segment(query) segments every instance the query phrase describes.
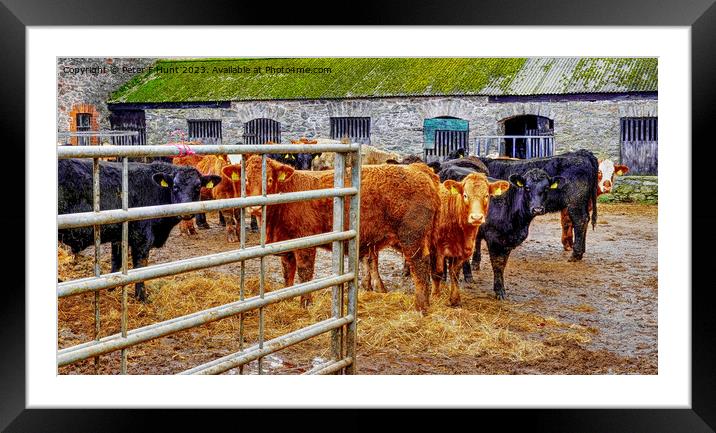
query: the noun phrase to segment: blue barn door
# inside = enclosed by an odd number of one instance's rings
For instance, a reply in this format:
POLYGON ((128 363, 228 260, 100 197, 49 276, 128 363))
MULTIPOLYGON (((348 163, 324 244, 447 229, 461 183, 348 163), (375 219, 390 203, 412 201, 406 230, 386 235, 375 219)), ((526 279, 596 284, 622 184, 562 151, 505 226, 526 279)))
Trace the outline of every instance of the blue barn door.
POLYGON ((446 116, 434 118, 425 119, 423 131, 424 135, 424 158, 426 161, 439 160, 444 160, 449 153, 461 148, 465 148, 468 155, 469 151, 469 123, 467 120, 446 116))

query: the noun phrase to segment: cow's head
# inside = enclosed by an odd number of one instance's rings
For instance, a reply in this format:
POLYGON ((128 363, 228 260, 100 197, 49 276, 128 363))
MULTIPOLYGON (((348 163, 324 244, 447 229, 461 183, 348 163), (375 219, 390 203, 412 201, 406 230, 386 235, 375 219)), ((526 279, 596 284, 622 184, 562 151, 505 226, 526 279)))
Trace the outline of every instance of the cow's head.
POLYGON ((240 163, 238 164, 233 164, 225 166, 221 169, 222 175, 224 182, 231 182, 234 187, 234 192, 240 194, 241 182, 241 167, 240 163))
POLYGON ((549 192, 555 190, 562 190, 564 183, 564 178, 560 176, 550 177, 543 169, 531 169, 523 175, 514 174, 509 177, 509 180, 512 185, 525 201, 525 205, 532 216, 541 215, 546 212, 546 199, 549 192))
POLYGON ((600 194, 605 193, 610 193, 614 183, 614 177, 626 174, 630 169, 625 165, 614 164, 612 160, 607 159, 599 162, 598 181, 598 190, 600 194))
POLYGON ((486 176, 481 173, 471 173, 460 182, 452 180, 445 180, 444 185, 449 192, 459 196, 458 200, 461 200, 463 212, 458 212, 458 217, 465 218, 468 225, 478 226, 484 222, 487 216, 490 196, 499 196, 508 190, 510 185, 507 181, 501 180, 493 182, 489 182, 486 176))
MULTIPOLYGON (((169 190, 172 204, 180 203, 195 202, 200 201, 200 192, 202 187, 208 188, 212 188, 221 182, 221 176, 211 175, 202 176, 196 169, 187 167, 178 167, 169 173, 161 172, 157 172, 153 174, 152 178, 155 183, 162 188, 166 188, 169 190)), ((194 215, 182 215, 181 218, 185 220, 191 219, 194 215)))
MULTIPOLYGON (((266 163, 266 194, 276 194, 280 189, 280 185, 291 177, 294 173, 295 169, 289 165, 283 164, 277 161, 267 158, 266 163)), ((248 159, 246 163, 246 186, 247 196, 257 196, 262 194, 262 160, 261 156, 255 155, 248 159)), ((261 206, 254 206, 249 208, 250 213, 258 217, 261 212, 261 206)))

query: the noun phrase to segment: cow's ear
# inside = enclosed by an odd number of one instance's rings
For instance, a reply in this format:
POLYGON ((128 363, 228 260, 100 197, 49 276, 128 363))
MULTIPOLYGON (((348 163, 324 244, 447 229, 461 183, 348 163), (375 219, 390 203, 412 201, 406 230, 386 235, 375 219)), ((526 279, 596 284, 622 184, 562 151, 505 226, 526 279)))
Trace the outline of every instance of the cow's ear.
POLYGON ((294 172, 294 168, 288 165, 283 164, 279 164, 275 167, 276 173, 276 179, 280 182, 284 182, 292 176, 294 172))
POLYGON ((201 186, 210 189, 214 187, 221 182, 221 177, 216 175, 209 175, 205 176, 201 176, 201 186))
POLYGON ((445 180, 444 185, 450 193, 450 194, 457 195, 462 195, 463 191, 463 185, 459 182, 457 182, 453 180, 445 180))
POLYGON ((489 183, 489 196, 499 196, 506 192, 510 188, 510 183, 504 180, 500 180, 495 182, 489 183))
POLYGON ((626 174, 629 170, 628 166, 624 165, 615 165, 614 168, 614 174, 620 176, 626 174))
POLYGON ((563 186, 564 182, 564 178, 560 176, 555 176, 550 179, 550 183, 549 188, 552 189, 557 189, 563 186))
POLYGON ((240 164, 232 164, 234 165, 229 165, 222 168, 222 173, 226 178, 230 179, 235 182, 240 181, 241 177, 241 168, 240 164))
POLYGON ((521 175, 515 174, 509 176, 509 180, 511 184, 519 188, 523 188, 526 182, 524 178, 521 175))
POLYGON ((152 178, 155 183, 161 187, 163 187, 167 188, 172 186, 173 184, 173 178, 164 173, 156 173, 154 174, 153 174, 152 178))

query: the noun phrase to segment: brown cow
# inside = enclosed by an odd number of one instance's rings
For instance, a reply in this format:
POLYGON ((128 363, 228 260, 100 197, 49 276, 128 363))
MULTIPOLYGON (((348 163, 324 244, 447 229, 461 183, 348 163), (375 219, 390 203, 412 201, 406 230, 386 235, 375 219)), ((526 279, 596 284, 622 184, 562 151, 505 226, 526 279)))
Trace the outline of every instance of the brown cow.
MULTIPOLYGON (((615 164, 611 160, 607 159, 599 162, 597 197, 602 194, 610 193, 615 181, 615 177, 623 175, 629 171, 629 167, 625 165, 615 164)), ((565 251, 569 251, 573 249, 574 241, 574 234, 572 221, 566 209, 561 210, 562 242, 565 251)), ((592 205, 589 201, 589 212, 591 212, 592 205)))
POLYGON ((440 291, 440 284, 444 269, 445 259, 450 259, 448 271, 450 278, 450 305, 454 306, 459 305, 460 301, 458 274, 465 262, 471 258, 475 247, 475 242, 480 225, 484 222, 487 215, 490 197, 501 194, 509 188, 509 183, 501 180, 490 183, 483 173, 471 173, 461 181, 447 180, 440 185, 439 192, 441 205, 439 215, 434 228, 432 238, 432 259, 434 266, 434 272, 432 276, 433 294, 439 297, 440 291))
MULTIPOLYGON (((359 257, 389 246, 398 247, 408 259, 415 285, 416 307, 420 312, 426 312, 429 304, 429 287, 430 269, 429 256, 432 228, 439 209, 439 200, 436 186, 432 178, 423 171, 408 166, 378 165, 363 168, 361 172, 361 215, 359 257)), ((267 242, 275 242, 332 231, 332 198, 267 206, 266 212, 267 242)), ((295 170, 291 167, 268 159, 266 168, 267 182, 267 194, 285 193, 305 190, 333 188, 333 171, 311 172, 295 170)), ((296 270, 302 283, 313 278, 315 259, 315 247, 290 252, 281 256, 285 286, 293 286, 296 270)), ((261 194, 261 158, 253 157, 247 161, 247 194, 251 196, 261 194)), ((302 306, 310 302, 310 295, 301 298, 302 306)), ((260 215, 260 207, 250 209, 252 213, 260 215)), ((348 206, 346 206, 346 228, 348 224, 348 206)), ((331 249, 330 244, 320 247, 331 249)))

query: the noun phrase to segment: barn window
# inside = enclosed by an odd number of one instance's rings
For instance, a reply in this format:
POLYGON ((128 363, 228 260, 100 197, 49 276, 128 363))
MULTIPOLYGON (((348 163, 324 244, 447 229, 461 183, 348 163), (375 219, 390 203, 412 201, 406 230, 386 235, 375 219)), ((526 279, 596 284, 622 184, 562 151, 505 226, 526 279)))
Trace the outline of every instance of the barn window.
POLYGON ((353 143, 370 144, 370 125, 371 121, 370 117, 330 117, 330 130, 331 138, 339 140, 347 138, 353 143))
POLYGON ((144 110, 117 110, 110 112, 110 125, 112 130, 123 131, 136 131, 140 134, 136 136, 126 136, 112 137, 112 144, 117 145, 146 145, 146 119, 144 110))
POLYGON ((221 144, 222 136, 221 120, 187 120, 188 126, 188 137, 190 141, 196 141, 205 144, 221 144))
POLYGON ((443 116, 424 120, 423 132, 424 136, 424 154, 426 160, 443 159, 450 153, 458 149, 465 148, 469 154, 469 146, 468 142, 469 134, 469 122, 466 120, 447 116, 443 116))
MULTIPOLYGON (((90 113, 76 113, 76 122, 77 128, 75 129, 79 132, 91 131, 91 117, 92 117, 90 113)), ((78 139, 78 145, 90 145, 90 136, 79 136, 78 139)))
POLYGON ((265 144, 269 142, 276 143, 281 143, 281 123, 272 119, 264 118, 258 118, 245 123, 243 138, 245 144, 265 144))
POLYGON ((620 122, 621 128, 620 134, 621 144, 621 159, 623 164, 629 166, 629 174, 640 175, 657 175, 658 171, 658 117, 623 117, 620 122))

